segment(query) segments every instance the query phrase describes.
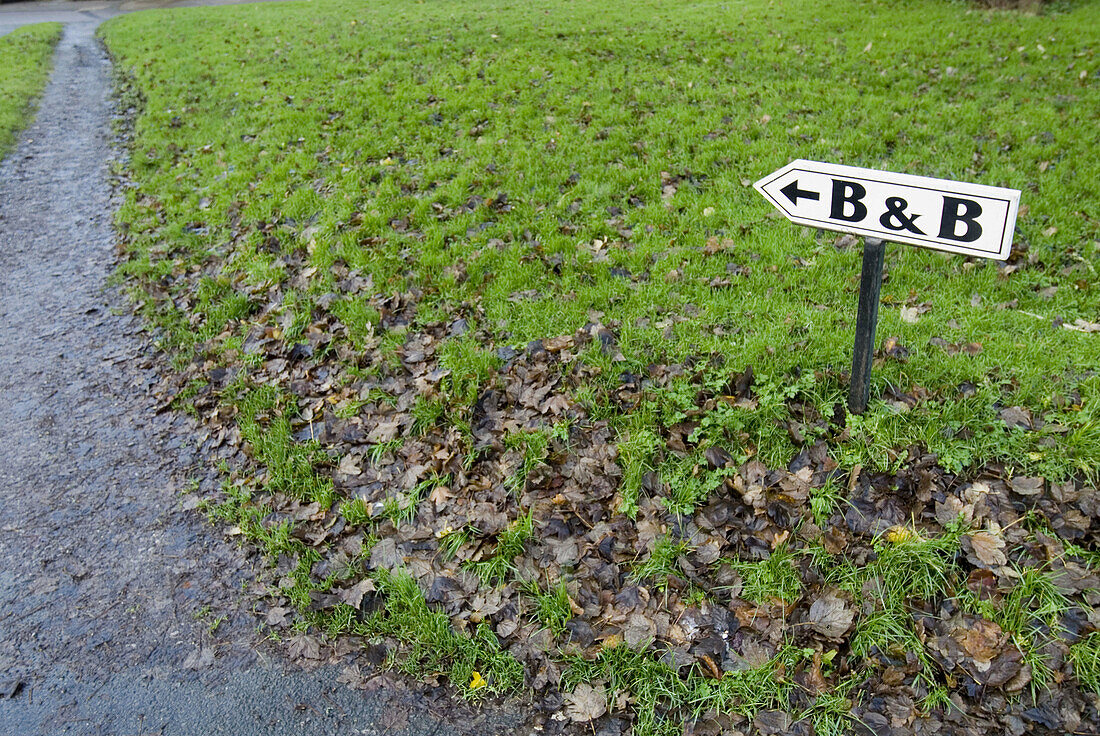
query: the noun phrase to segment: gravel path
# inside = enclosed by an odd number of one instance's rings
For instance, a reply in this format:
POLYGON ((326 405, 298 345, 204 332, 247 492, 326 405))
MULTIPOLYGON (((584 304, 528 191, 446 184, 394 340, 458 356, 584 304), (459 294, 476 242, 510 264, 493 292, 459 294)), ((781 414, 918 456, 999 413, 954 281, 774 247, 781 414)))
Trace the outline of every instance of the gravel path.
MULTIPOLYGON (((106 283, 114 261, 107 165, 110 154, 109 63, 93 35, 97 22, 119 8, 98 6, 98 12, 70 18, 55 58, 55 69, 35 123, 0 169, 0 480, 0 734, 395 734, 512 733, 515 716, 476 715, 436 694, 413 693, 398 681, 377 677, 374 689, 355 691, 335 682, 342 664, 329 664, 307 673, 256 639, 256 618, 242 608, 242 583, 251 577, 246 558, 194 512, 183 511, 179 491, 203 464, 197 452, 197 429, 184 417, 153 412, 154 360, 137 321, 106 283)), ((34 21, 33 5, 19 8, 34 21)))

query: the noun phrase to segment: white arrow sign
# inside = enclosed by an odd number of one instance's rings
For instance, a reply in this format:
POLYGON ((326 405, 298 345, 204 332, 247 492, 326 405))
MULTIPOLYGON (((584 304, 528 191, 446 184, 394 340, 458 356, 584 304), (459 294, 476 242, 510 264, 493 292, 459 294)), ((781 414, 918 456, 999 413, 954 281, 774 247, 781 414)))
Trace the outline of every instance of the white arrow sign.
POLYGON ((1010 252, 1020 195, 1016 190, 804 160, 797 160, 755 182, 754 187, 789 219, 800 224, 967 255, 1005 260, 1010 252))

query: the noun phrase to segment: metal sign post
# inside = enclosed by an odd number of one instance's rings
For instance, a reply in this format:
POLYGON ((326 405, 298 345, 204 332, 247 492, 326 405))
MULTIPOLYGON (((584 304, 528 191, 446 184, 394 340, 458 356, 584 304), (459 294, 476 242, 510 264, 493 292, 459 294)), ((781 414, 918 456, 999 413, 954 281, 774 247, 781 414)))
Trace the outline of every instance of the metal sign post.
POLYGON ((811 161, 797 160, 757 181, 754 187, 792 222, 818 228, 856 234, 865 238, 849 402, 852 413, 862 413, 867 407, 886 240, 954 253, 1003 260, 1009 256, 1021 192, 1016 190, 811 161))
POLYGON ((869 399, 870 379, 873 360, 878 311, 884 264, 885 242, 875 238, 865 238, 864 247, 851 376, 848 403, 849 410, 859 415, 865 411, 869 399))

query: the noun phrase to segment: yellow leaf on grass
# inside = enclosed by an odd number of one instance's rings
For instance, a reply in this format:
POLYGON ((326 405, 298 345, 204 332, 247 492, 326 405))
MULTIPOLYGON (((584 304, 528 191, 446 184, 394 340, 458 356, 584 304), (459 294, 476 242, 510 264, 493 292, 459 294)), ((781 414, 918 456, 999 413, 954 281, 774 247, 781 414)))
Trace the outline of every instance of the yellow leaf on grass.
POLYGON ((471 690, 475 690, 487 686, 487 682, 477 670, 472 673, 472 678, 468 688, 471 690))
POLYGON ((912 530, 899 524, 888 529, 885 534, 885 538, 892 544, 900 544, 907 541, 918 538, 918 535, 912 530))

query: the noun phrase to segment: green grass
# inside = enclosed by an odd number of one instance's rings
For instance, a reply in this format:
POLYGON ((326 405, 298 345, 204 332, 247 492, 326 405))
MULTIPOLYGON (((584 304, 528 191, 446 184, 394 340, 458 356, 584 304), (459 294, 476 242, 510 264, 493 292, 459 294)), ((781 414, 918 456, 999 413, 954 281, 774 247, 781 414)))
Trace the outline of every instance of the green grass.
POLYGON ((536 581, 527 581, 520 585, 525 593, 531 601, 533 608, 532 614, 533 618, 556 635, 562 635, 566 630, 566 625, 573 616, 569 595, 565 581, 560 581, 544 591, 536 581))
POLYGON ((668 537, 661 537, 656 540, 652 549, 646 558, 637 562, 631 571, 630 576, 633 581, 646 581, 658 590, 666 590, 672 577, 684 577, 677 559, 690 551, 690 546, 687 542, 680 540, 674 541, 668 537))
POLYGON ((741 596, 747 600, 762 604, 778 601, 787 604, 797 601, 803 592, 800 576, 794 566, 795 553, 783 545, 778 548, 766 559, 753 562, 733 562, 732 567, 742 574, 743 586, 741 596))
POLYGON ((645 474, 656 470, 655 457, 660 445, 660 438, 647 422, 635 420, 622 434, 618 445, 619 457, 623 469, 621 510, 633 518, 637 515, 638 501, 642 491, 642 484, 645 474))
MULTIPOLYGON (((757 377, 757 408, 735 410, 708 431, 714 440, 748 433, 750 448, 770 464, 781 464, 795 449, 776 420, 789 418, 788 398, 809 399, 824 417, 841 401, 850 353, 859 254, 768 217, 768 205, 744 184, 798 156, 1016 187, 1024 191, 1019 240, 1031 260, 1008 278, 995 265, 896 245, 888 253, 880 336, 897 335, 911 354, 875 367, 871 409, 836 447, 847 463, 887 468, 897 447, 926 445, 956 471, 995 460, 1054 477, 1100 468, 1096 379, 1087 376, 1100 357, 1095 336, 1050 326, 1052 320, 1097 320, 1096 239, 1094 129, 1083 115, 1098 103, 1087 60, 1096 16, 1087 3, 1044 18, 982 13, 962 40, 933 30, 963 23, 960 4, 915 2, 879 6, 838 0, 812 9, 633 6, 557 9, 553 4, 495 9, 465 4, 343 5, 157 13, 114 21, 104 29, 112 48, 150 98, 138 128, 137 181, 120 215, 131 234, 129 272, 151 276, 203 260, 232 233, 230 210, 241 220, 221 277, 243 275, 295 253, 316 270, 305 287, 284 292, 288 341, 300 335, 311 301, 334 289, 331 267, 339 262, 368 273, 383 291, 416 285, 425 291, 417 310, 427 322, 476 299, 485 340, 516 344, 577 330, 597 308, 620 322, 617 343, 631 370, 701 354, 720 356, 700 377, 673 382, 689 396, 752 363, 757 377), (1007 430, 997 416, 1005 405, 1021 405, 1070 430, 1052 451, 1050 431, 1007 430), (929 397, 901 413, 879 398, 887 385, 928 390, 929 397), (729 262, 749 268, 729 289, 710 286, 729 262), (981 342, 981 354, 949 354, 929 341, 981 342), (917 324, 902 322, 897 304, 931 302, 917 324), (259 222, 280 223, 275 254, 265 251, 259 222), (1082 393, 1081 411, 1062 409, 1056 396, 1082 393), (711 237, 730 244, 710 257, 702 249, 711 237), (529 290, 539 295, 516 302, 507 297, 529 290), (956 390, 965 381, 975 385, 972 397, 956 390), (665 324, 687 309, 695 318, 665 324), (268 24, 295 29, 265 34, 268 24)), ((354 341, 369 333, 372 311, 337 305, 354 341)), ((467 401, 485 373, 473 365, 452 390, 467 401)), ((659 392, 646 403, 674 416, 673 397, 659 392)), ((597 349, 583 358, 607 365, 597 349)))
POLYGON ((593 662, 575 656, 567 659, 571 667, 562 676, 567 691, 581 683, 603 682, 610 697, 620 692, 630 692, 634 699, 634 732, 640 736, 671 736, 682 733, 685 719, 694 720, 711 709, 719 713, 738 712, 750 717, 762 709, 789 709, 791 693, 797 688, 787 675, 813 652, 785 645, 768 662, 756 667, 729 673, 718 681, 694 672, 685 677, 665 663, 625 645, 604 648, 593 662))
POLYGON ((1076 676, 1083 685, 1093 692, 1100 693, 1100 632, 1092 632, 1073 645, 1070 649, 1070 656, 1076 676))
POLYGON ((327 509, 334 501, 332 480, 316 472, 317 466, 330 460, 316 442, 300 443, 293 441, 290 420, 287 416, 287 401, 271 385, 255 389, 241 400, 238 421, 242 437, 250 444, 252 456, 267 469, 265 484, 269 490, 285 493, 302 501, 315 502, 327 509))
MULTIPOLYGON (((1065 633, 1062 618, 1072 607, 1070 600, 1059 590, 1056 578, 1050 571, 1039 568, 1016 570, 1019 580, 997 606, 986 600, 979 600, 968 591, 960 592, 959 598, 964 607, 999 625, 1009 636, 1031 669, 1031 690, 1035 695, 1046 688, 1056 676, 1049 653, 1044 652, 1045 645, 1059 640, 1065 633)), ((1069 648, 1078 680, 1087 687, 1094 687, 1086 646, 1080 641, 1069 648)))
POLYGON ((515 571, 514 559, 524 551, 524 546, 533 534, 533 516, 528 513, 519 517, 497 535, 496 546, 492 554, 482 559, 467 561, 464 565, 465 569, 469 570, 487 584, 501 583, 508 579, 515 571))
MULTIPOLYGON (((404 645, 399 665, 417 675, 445 674, 468 691, 475 671, 503 690, 521 681, 487 625, 459 635, 400 572, 376 581, 398 608, 366 625, 348 610, 309 612, 310 593, 336 584, 309 576, 313 564, 331 549, 306 547, 287 525, 265 524, 275 494, 322 505, 372 535, 388 524, 413 524, 441 474, 386 502, 376 519, 367 500, 342 498, 330 479, 333 458, 318 444, 298 442, 304 408, 335 398, 338 419, 355 419, 374 402, 408 418, 407 431, 363 450, 374 470, 425 448, 453 453, 453 480, 495 469, 487 488, 513 521, 491 540, 464 518, 431 528, 442 561, 475 573, 484 587, 508 588, 533 547, 548 504, 520 507, 605 421, 623 473, 611 514, 653 522, 654 507, 682 522, 725 493, 750 458, 781 469, 812 442, 821 441, 841 472, 808 492, 804 519, 823 527, 851 507, 840 477, 856 468, 890 476, 924 451, 962 479, 994 465, 997 474, 1097 481, 1100 465, 1100 335, 1059 326, 1100 321, 1100 208, 1095 55, 1100 16, 1089 2, 1052 3, 1044 15, 975 11, 963 2, 840 0, 797 4, 595 3, 319 2, 136 13, 104 24, 103 34, 141 104, 130 165, 133 181, 117 218, 127 260, 122 269, 182 371, 215 364, 243 369, 238 387, 219 395, 262 473, 229 484, 213 511, 269 552, 295 558, 291 596, 305 620, 329 632, 391 637, 404 645), (796 157, 1022 189, 1015 261, 1008 267, 904 246, 889 246, 878 333, 906 348, 875 362, 870 409, 860 417, 845 412, 860 251, 778 219, 748 184, 796 157), (588 334, 571 347, 556 389, 577 407, 567 416, 526 416, 486 443, 478 434, 478 405, 487 395, 510 396, 505 355, 538 340, 588 334), (266 370, 267 359, 309 349, 291 378, 266 370), (1017 405, 1038 419, 1035 430, 1006 427, 1000 412, 1017 405), (406 366, 424 335, 440 340, 421 366, 406 366), (902 307, 920 305, 918 322, 902 320, 902 307)), ((958 524, 935 530, 902 527, 863 542, 860 564, 793 537, 764 560, 721 559, 741 575, 743 599, 798 607, 822 581, 862 604, 832 688, 801 713, 822 733, 843 733, 858 674, 903 651, 918 657, 914 693, 926 708, 945 705, 953 687, 925 650, 913 620, 916 607, 946 598, 1001 625, 1032 669, 1034 689, 1054 676, 1042 650, 1068 603, 1042 569, 1028 569, 996 603, 967 597, 958 524)), ((789 643, 768 664, 711 682, 697 667, 675 672, 649 652, 613 647, 570 663, 563 685, 604 681, 610 694, 631 692, 637 733, 680 732, 675 714, 785 707, 795 686, 787 675, 816 655, 789 643)), ((696 585, 695 539, 681 538, 664 517, 650 552, 622 565, 621 582, 653 587, 677 601, 678 577, 697 601, 726 594, 696 585)), ((526 583, 526 611, 559 636, 573 612, 565 588, 526 583)), ((1089 635, 1070 650, 1078 680, 1095 689, 1097 641, 1089 635)), ((573 498, 551 496, 553 508, 582 514, 573 498)), ((1086 539, 1068 551, 1095 564, 1086 539)))
POLYGON ((14 142, 16 135, 27 122, 33 109, 33 102, 42 91, 49 75, 53 50, 62 33, 62 26, 58 23, 43 23, 20 27, 4 36, 0 36, 0 116, 0 160, 4 157, 14 142))
POLYGON ((520 451, 522 455, 520 462, 506 482, 507 487, 518 496, 525 489, 528 477, 538 464, 546 459, 550 444, 551 432, 550 428, 540 428, 531 430, 517 431, 505 435, 503 441, 506 448, 520 451))
POLYGON ((523 667, 510 654, 501 650, 496 635, 484 624, 479 626, 468 636, 454 632, 446 614, 429 608, 414 578, 403 572, 387 573, 383 572, 376 577, 380 592, 385 598, 385 605, 363 622, 350 626, 352 632, 367 636, 391 636, 408 646, 408 651, 402 653, 399 668, 407 673, 421 678, 433 675, 445 675, 468 697, 478 698, 488 694, 510 693, 521 687, 523 682, 523 667), (468 685, 473 679, 473 672, 478 672, 488 685, 482 688, 471 689, 468 685))

